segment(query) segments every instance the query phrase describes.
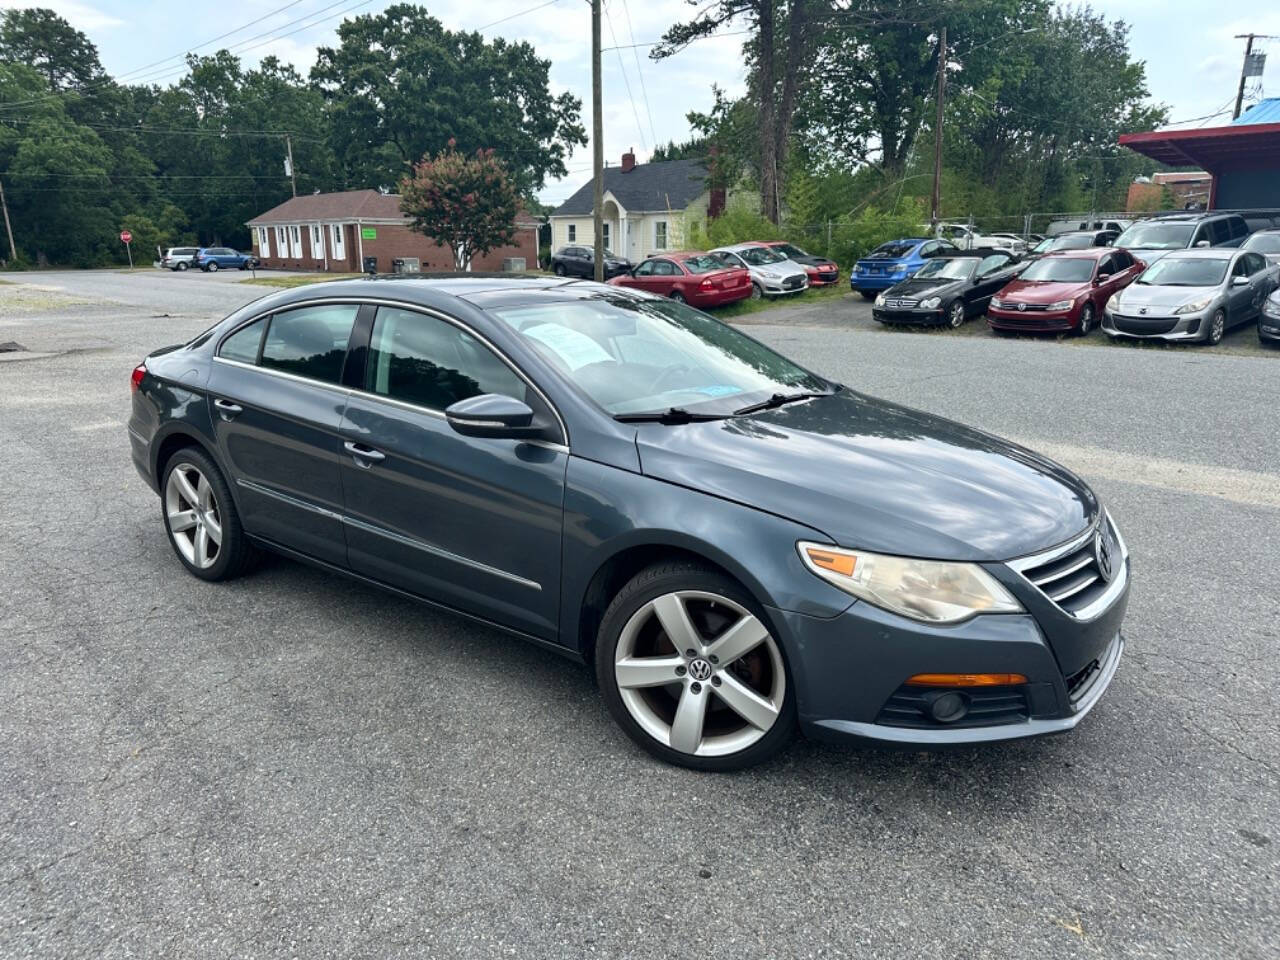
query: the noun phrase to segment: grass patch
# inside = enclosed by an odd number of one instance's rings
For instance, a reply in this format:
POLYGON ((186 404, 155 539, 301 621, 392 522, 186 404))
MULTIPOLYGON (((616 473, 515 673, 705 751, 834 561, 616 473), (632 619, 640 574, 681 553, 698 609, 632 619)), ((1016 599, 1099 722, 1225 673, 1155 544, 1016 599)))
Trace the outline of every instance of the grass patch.
POLYGON ((833 302, 845 296, 847 292, 840 283, 828 286, 808 289, 798 295, 789 295, 775 299, 765 298, 757 300, 745 299, 732 304, 712 309, 716 317, 722 319, 730 319, 764 312, 786 306, 809 305, 817 305, 824 302, 833 302))
POLYGON ((358 278, 364 275, 356 273, 347 273, 343 274, 291 275, 281 276, 266 274, 241 280, 240 283, 287 289, 318 283, 358 278))

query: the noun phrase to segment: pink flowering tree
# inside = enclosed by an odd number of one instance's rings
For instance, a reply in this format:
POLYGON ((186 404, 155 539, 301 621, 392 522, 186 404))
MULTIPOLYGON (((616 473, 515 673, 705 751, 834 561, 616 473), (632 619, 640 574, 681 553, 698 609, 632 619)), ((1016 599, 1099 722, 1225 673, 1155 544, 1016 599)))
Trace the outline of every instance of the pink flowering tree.
POLYGON ((456 140, 450 139, 446 148, 434 157, 426 156, 399 185, 402 209, 412 220, 412 227, 453 252, 455 270, 466 270, 473 257, 511 243, 516 235, 515 221, 518 213, 518 194, 502 163, 496 158, 492 149, 482 150, 470 157, 456 151, 456 140))

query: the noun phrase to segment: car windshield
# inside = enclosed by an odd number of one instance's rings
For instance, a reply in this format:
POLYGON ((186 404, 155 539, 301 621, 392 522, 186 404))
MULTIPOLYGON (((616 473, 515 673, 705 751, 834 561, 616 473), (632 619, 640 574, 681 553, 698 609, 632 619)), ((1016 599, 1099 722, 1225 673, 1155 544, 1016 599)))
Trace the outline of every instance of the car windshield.
POLYGON ((1053 248, 1055 237, 1049 237, 1042 240, 1033 247, 1032 252, 1042 254, 1048 252, 1053 248))
POLYGON ((866 255, 865 259, 901 259, 909 256, 912 250, 918 245, 918 241, 893 241, 882 244, 866 255))
POLYGON ((789 243, 782 243, 774 247, 775 250, 781 253, 788 258, 805 257, 809 256, 806 252, 794 245, 789 243))
POLYGON ((781 262, 785 261, 786 258, 770 249, 765 247, 749 247, 735 252, 748 264, 757 266, 781 262))
POLYGON ((1131 248, 1164 250, 1181 249, 1187 247, 1194 230, 1194 225, 1189 223, 1149 223, 1134 224, 1118 236, 1114 245, 1123 248, 1131 248))
POLYGON ((686 269, 693 274, 701 274, 725 268, 726 264, 718 256, 707 254, 685 258, 681 261, 686 269))
POLYGON ((914 279, 968 279, 973 273, 978 262, 977 258, 940 258, 930 260, 914 275, 914 279))
POLYGON ((737 330, 683 304, 667 300, 606 295, 586 300, 503 308, 492 311, 610 415, 660 414, 673 408, 698 416, 727 416, 745 406, 782 395, 831 391, 833 386, 737 330))
POLYGON ((1094 236, 1087 234, 1066 234, 1050 239, 1040 252, 1046 252, 1058 250, 1086 249, 1094 245, 1094 236))
POLYGON ((1255 233, 1246 240, 1242 248, 1264 254, 1280 254, 1280 232, 1273 233, 1255 233))
POLYGON ((1146 269, 1136 282, 1143 285, 1208 287, 1220 285, 1224 280, 1229 262, 1227 258, 1163 258, 1146 269))
POLYGON ((1019 279, 1026 281, 1087 283, 1092 277, 1095 260, 1090 258, 1078 257, 1046 257, 1034 262, 1021 273, 1019 279))

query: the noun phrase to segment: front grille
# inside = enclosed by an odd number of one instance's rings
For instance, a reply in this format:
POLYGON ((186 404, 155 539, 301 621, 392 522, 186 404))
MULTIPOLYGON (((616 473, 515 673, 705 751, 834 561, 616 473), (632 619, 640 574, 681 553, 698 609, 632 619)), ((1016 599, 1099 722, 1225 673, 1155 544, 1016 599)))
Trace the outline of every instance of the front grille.
POLYGON ((1047 304, 1026 303, 1019 304, 1006 301, 1000 303, 998 308, 1010 311, 1025 312, 1043 312, 1047 310, 1047 304))
POLYGON ((1171 332, 1177 324, 1177 319, 1159 318, 1144 318, 1130 317, 1114 314, 1111 319, 1115 329, 1121 332, 1139 334, 1162 334, 1171 332))
POLYGON ((795 289, 801 287, 804 281, 804 278, 797 276, 789 276, 783 282, 783 289, 795 289))
POLYGON ((1024 564, 1013 564, 1027 579, 1059 607, 1073 614, 1087 607, 1102 595, 1124 561, 1119 543, 1105 516, 1096 530, 1083 537, 1067 550, 1051 552, 1048 559, 1031 558, 1024 564), (1110 561, 1110 568, 1105 575, 1101 567, 1098 531, 1102 534, 1104 549, 1110 561))
POLYGON ((950 690, 903 685, 887 700, 875 722, 889 726, 938 729, 991 726, 1026 721, 1030 715, 1025 692, 1019 687, 968 688, 960 692, 968 699, 969 709, 962 719, 953 723, 939 723, 932 718, 930 711, 931 697, 950 690))
POLYGON ((919 300, 911 299, 888 299, 883 303, 887 307, 901 309, 914 309, 917 305, 919 300))

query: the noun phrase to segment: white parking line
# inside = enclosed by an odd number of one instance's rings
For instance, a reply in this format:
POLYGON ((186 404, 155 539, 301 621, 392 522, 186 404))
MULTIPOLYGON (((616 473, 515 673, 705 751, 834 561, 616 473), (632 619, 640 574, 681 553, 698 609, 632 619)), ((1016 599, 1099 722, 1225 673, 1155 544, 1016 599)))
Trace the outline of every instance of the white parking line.
POLYGON ((1151 486, 1177 492, 1216 497, 1238 503, 1280 508, 1280 473, 1262 472, 1136 455, 1113 450, 1033 440, 1017 440, 1023 445, 1059 462, 1085 477, 1096 477, 1151 486))

